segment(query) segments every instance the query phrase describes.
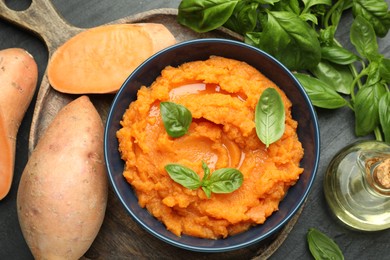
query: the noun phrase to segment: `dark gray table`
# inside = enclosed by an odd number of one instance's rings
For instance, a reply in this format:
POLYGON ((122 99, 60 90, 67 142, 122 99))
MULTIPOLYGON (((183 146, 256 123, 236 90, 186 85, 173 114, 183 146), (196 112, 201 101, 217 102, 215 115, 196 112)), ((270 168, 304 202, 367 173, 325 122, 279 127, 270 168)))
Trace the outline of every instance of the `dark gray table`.
MULTIPOLYGON (((357 140, 353 131, 353 113, 348 109, 341 109, 332 111, 317 109, 321 134, 321 156, 318 174, 303 211, 297 223, 281 247, 273 254, 272 259, 311 259, 306 240, 306 234, 309 227, 314 227, 326 233, 338 243, 344 254, 346 259, 390 259, 390 230, 370 233, 352 231, 340 224, 329 211, 323 193, 322 183, 325 171, 329 162, 339 149, 357 140)), ((14 180, 11 192, 0 204, 0 259, 31 259, 32 257, 21 233, 16 212, 16 192, 20 177, 28 158, 28 140, 35 100, 33 100, 20 128, 17 143, 17 154, 14 180)), ((92 0, 86 1, 68 0, 64 1, 53 0, 53 4, 68 22, 76 26, 88 28, 99 25, 127 16, 151 9, 166 7, 177 8, 180 0, 158 0, 154 1, 140 0, 92 0)), ((39 84, 46 68, 48 56, 45 45, 36 37, 10 24, 0 20, 0 49, 19 47, 28 50, 35 58, 39 67, 39 84)), ((349 35, 348 31, 351 23, 350 17, 344 17, 338 38, 346 47, 353 48, 347 44, 349 35)), ((16 10, 22 10, 29 6, 29 0, 14 1, 0 0, 7 2, 9 6, 16 10)), ((381 52, 390 58, 390 34, 386 38, 380 40, 379 44, 381 52)))

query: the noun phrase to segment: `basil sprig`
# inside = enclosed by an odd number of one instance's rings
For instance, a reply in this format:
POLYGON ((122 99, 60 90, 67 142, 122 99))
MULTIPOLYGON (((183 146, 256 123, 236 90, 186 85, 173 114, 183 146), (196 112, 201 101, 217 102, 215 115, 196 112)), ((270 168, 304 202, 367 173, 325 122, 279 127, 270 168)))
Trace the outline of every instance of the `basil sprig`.
POLYGON ((275 89, 271 88, 267 88, 262 94, 257 104, 255 112, 255 123, 256 131, 257 135, 262 142, 268 147, 272 143, 280 139, 284 132, 285 128, 285 111, 284 107, 283 102, 279 94, 275 89))
POLYGON ((242 173, 238 170, 233 168, 222 168, 217 170, 210 174, 210 170, 206 163, 202 161, 202 167, 204 171, 204 175, 201 180, 196 172, 191 169, 179 164, 167 164, 165 168, 172 180, 176 182, 189 189, 193 190, 197 189, 201 187, 205 193, 208 198, 210 198, 212 193, 230 193, 236 190, 241 186, 243 181, 243 177, 242 173))
POLYGON ((379 109, 379 103, 382 97, 390 91, 390 59, 381 54, 377 39, 386 35, 390 29, 390 23, 389 6, 386 0, 304 0, 300 1, 262 0, 249 0, 245 1, 233 0, 182 0, 178 8, 178 22, 183 25, 197 32, 207 32, 222 26, 226 27, 241 35, 245 42, 271 54, 289 69, 300 73, 297 77, 307 91, 314 106, 327 109, 337 109, 341 107, 349 107, 355 112, 355 134, 360 137, 373 132, 377 141, 390 142, 388 128, 389 109, 379 109), (355 48, 347 49, 338 42, 336 36, 342 20, 344 13, 352 11, 353 22, 350 28, 349 42, 355 48), (366 104, 362 105, 358 99, 362 99, 366 104), (303 72, 309 74, 301 76, 303 72))
POLYGON ((307 234, 307 239, 309 247, 309 249, 312 255, 316 260, 329 259, 339 260, 343 260, 344 258, 343 254, 338 245, 331 239, 323 233, 318 230, 314 228, 310 228, 307 234))
POLYGON ((164 126, 167 132, 170 136, 175 138, 180 137, 186 134, 192 121, 192 115, 190 111, 185 107, 179 104, 171 102, 160 102, 160 112, 164 126))

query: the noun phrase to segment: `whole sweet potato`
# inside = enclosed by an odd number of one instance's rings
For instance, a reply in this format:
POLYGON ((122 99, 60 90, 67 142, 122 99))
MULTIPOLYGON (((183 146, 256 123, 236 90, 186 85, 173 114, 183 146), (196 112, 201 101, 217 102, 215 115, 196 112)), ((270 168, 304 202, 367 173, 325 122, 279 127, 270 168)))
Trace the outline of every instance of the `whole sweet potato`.
POLYGON ((96 237, 104 218, 107 201, 107 177, 104 164, 103 149, 103 126, 100 116, 87 96, 82 96, 65 106, 56 116, 46 130, 31 155, 21 177, 17 195, 17 212, 23 235, 35 259, 79 259, 88 249, 96 237))
POLYGON ((11 187, 13 177, 16 147, 16 139, 19 127, 30 104, 36 89, 38 77, 38 67, 33 57, 26 51, 20 48, 9 48, 0 50, 0 200, 4 198, 8 193, 11 187))

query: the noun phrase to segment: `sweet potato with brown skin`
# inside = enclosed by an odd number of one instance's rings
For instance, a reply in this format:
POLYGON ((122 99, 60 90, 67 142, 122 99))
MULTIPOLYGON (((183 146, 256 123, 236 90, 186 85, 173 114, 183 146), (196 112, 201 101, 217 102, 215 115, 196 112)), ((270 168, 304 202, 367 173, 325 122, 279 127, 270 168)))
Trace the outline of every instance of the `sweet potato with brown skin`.
POLYGON ((0 200, 4 198, 8 193, 11 187, 13 177, 16 147, 16 140, 19 127, 30 104, 36 89, 38 77, 38 70, 37 65, 33 57, 26 51, 20 48, 8 48, 0 51, 0 128, 0 146, 1 150, 0 155, 0 200))
POLYGON ((61 109, 38 142, 28 161, 21 178, 17 195, 17 211, 22 233, 35 259, 79 259, 88 249, 96 237, 104 219, 107 201, 108 185, 103 153, 103 125, 100 116, 87 96, 81 96, 61 109))

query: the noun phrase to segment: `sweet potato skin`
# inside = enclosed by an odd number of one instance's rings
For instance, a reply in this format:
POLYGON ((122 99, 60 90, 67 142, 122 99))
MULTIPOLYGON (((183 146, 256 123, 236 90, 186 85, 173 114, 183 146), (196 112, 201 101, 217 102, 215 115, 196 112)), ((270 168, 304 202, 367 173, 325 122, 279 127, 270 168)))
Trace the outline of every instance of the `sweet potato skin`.
POLYGON ((38 78, 38 67, 33 57, 26 51, 20 48, 8 48, 0 51, 0 115, 1 127, 0 132, 2 143, 0 157, 0 201, 8 194, 11 187, 13 176, 16 147, 16 138, 19 127, 30 104, 36 89, 38 78))
POLYGON ((103 125, 99 115, 87 96, 82 96, 68 104, 58 113, 41 138, 31 155, 23 172, 20 182, 17 195, 17 213, 23 235, 35 259, 79 259, 88 249, 96 237, 104 218, 107 202, 107 177, 104 164, 103 149, 103 125))

